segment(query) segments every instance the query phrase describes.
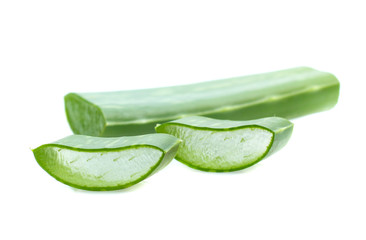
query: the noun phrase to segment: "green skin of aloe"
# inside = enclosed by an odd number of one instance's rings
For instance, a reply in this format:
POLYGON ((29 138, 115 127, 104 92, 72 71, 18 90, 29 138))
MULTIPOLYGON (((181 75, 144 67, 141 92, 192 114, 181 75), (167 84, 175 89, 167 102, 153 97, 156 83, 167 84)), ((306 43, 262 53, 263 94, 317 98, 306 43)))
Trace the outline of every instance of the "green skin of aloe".
POLYGON ((181 141, 170 134, 152 134, 129 137, 106 138, 78 135, 72 135, 52 143, 43 145, 33 150, 34 155, 39 165, 48 173, 57 180, 63 183, 76 188, 87 190, 101 191, 106 190, 116 190, 130 187, 152 175, 166 166, 174 157, 181 141))
POLYGON ((276 116, 289 119, 329 109, 337 103, 339 92, 339 82, 332 74, 315 70, 307 67, 300 67, 291 69, 267 73, 187 85, 161 88, 126 91, 90 93, 71 93, 65 96, 65 108, 68 121, 74 133, 95 136, 121 136, 152 133, 156 124, 195 115, 210 117, 218 119, 237 120, 246 120, 276 116))
POLYGON ((197 116, 193 116, 169 122, 156 126, 156 132, 169 134, 181 139, 183 141, 175 157, 179 161, 193 168, 200 170, 214 172, 227 172, 240 170, 249 167, 279 150, 287 143, 292 133, 293 127, 293 123, 285 119, 277 117, 272 117, 247 121, 240 121, 220 120, 197 116))

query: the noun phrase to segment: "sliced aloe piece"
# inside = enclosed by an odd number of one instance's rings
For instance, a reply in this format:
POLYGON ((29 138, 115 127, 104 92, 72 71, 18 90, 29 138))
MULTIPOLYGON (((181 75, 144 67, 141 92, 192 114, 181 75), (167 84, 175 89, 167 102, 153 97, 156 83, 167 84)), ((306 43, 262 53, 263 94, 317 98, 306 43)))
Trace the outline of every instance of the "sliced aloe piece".
POLYGON ((264 118, 250 121, 238 121, 220 120, 203 117, 195 116, 181 119, 169 122, 156 126, 156 131, 160 133, 167 133, 183 140, 179 148, 175 158, 185 164, 193 168, 205 171, 223 172, 241 170, 254 164, 282 148, 288 141, 291 135, 293 128, 293 124, 289 121, 285 119, 277 117, 264 118))
POLYGON ((48 173, 57 180, 73 187, 88 190, 115 190, 125 188, 135 184, 150 176, 167 165, 174 157, 179 146, 180 140, 170 135, 164 134, 150 134, 140 136, 113 138, 104 138, 79 135, 72 135, 50 144, 43 145, 33 150, 34 155, 39 165, 48 173))
POLYGON ((67 118, 70 126, 74 133, 95 136, 121 136, 142 134, 153 132, 155 124, 190 116, 197 115, 229 120, 248 120, 275 116, 287 118, 293 118, 328 109, 334 106, 338 100, 339 88, 339 82, 332 74, 315 70, 307 66, 274 72, 212 81, 188 85, 160 88, 125 91, 90 93, 71 93, 65 96, 65 106, 67 118))

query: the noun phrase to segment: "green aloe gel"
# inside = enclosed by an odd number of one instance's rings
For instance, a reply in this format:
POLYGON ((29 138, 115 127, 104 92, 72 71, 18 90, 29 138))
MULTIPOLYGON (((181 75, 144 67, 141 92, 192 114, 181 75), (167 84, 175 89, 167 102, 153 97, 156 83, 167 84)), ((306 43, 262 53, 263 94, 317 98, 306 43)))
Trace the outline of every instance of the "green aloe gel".
POLYGON ((222 172, 241 170, 250 166, 269 156, 283 147, 288 141, 291 135, 293 128, 293 124, 289 121, 285 119, 277 117, 272 117, 246 121, 238 121, 220 120, 197 116, 193 116, 165 123, 157 126, 155 130, 159 133, 167 133, 183 140, 179 148, 175 158, 185 164, 193 168, 205 171, 222 172))
POLYGON ((174 157, 181 141, 173 136, 165 134, 149 134, 140 136, 111 138, 106 138, 77 135, 72 135, 52 143, 43 145, 33 150, 34 155, 38 163, 46 172, 59 181, 73 187, 88 190, 115 190, 129 187, 141 181, 155 173, 167 165, 174 157))

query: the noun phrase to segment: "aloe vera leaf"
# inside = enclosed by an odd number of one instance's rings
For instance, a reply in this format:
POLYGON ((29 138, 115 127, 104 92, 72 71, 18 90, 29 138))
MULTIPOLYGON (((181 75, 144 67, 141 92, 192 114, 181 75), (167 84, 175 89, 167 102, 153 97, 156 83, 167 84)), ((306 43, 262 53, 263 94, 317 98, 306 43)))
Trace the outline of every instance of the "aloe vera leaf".
POLYGON ((164 134, 149 134, 139 136, 112 138, 106 138, 78 135, 72 135, 52 143, 43 145, 33 150, 34 155, 39 165, 49 174, 57 180, 72 187, 88 190, 115 190, 129 187, 145 179, 164 167, 173 159, 179 146, 180 140, 170 135, 164 134))
POLYGON ((274 153, 286 145, 291 135, 293 128, 293 124, 289 121, 285 119, 277 117, 272 117, 246 121, 238 121, 220 120, 197 116, 193 116, 169 122, 156 126, 157 133, 167 133, 183 140, 179 148, 175 158, 181 162, 193 168, 205 171, 222 172, 240 170, 251 166, 266 157, 274 153))
POLYGON ((113 136, 145 134, 153 131, 156 124, 189 116, 198 115, 220 119, 237 120, 246 120, 276 116, 289 119, 329 109, 337 103, 339 92, 339 82, 332 74, 315 70, 307 67, 300 67, 291 69, 255 75, 199 83, 189 85, 150 89, 112 92, 88 93, 71 93, 65 96, 65 108, 69 124, 74 133, 96 136, 113 136))

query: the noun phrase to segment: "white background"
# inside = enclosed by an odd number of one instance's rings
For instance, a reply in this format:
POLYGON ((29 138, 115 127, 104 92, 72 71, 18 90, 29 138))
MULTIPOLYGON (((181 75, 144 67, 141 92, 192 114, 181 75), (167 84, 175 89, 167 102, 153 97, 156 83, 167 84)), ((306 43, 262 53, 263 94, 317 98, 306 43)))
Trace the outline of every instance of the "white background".
POLYGON ((37 1, 1 0, 0 5, 0 52, 1 156, 0 239, 278 239, 366 239, 366 169, 365 144, 366 10, 361 1, 176 1, 37 1), (244 171, 220 174, 196 171, 174 161, 162 171, 141 183, 124 191, 106 192, 91 192, 74 189, 56 181, 38 166, 30 149, 56 140, 71 134, 64 113, 63 96, 69 92, 105 91, 155 87, 191 83, 284 69, 298 66, 308 66, 335 74, 341 82, 341 93, 338 105, 332 110, 296 119, 292 138, 287 146, 275 155, 244 171))

